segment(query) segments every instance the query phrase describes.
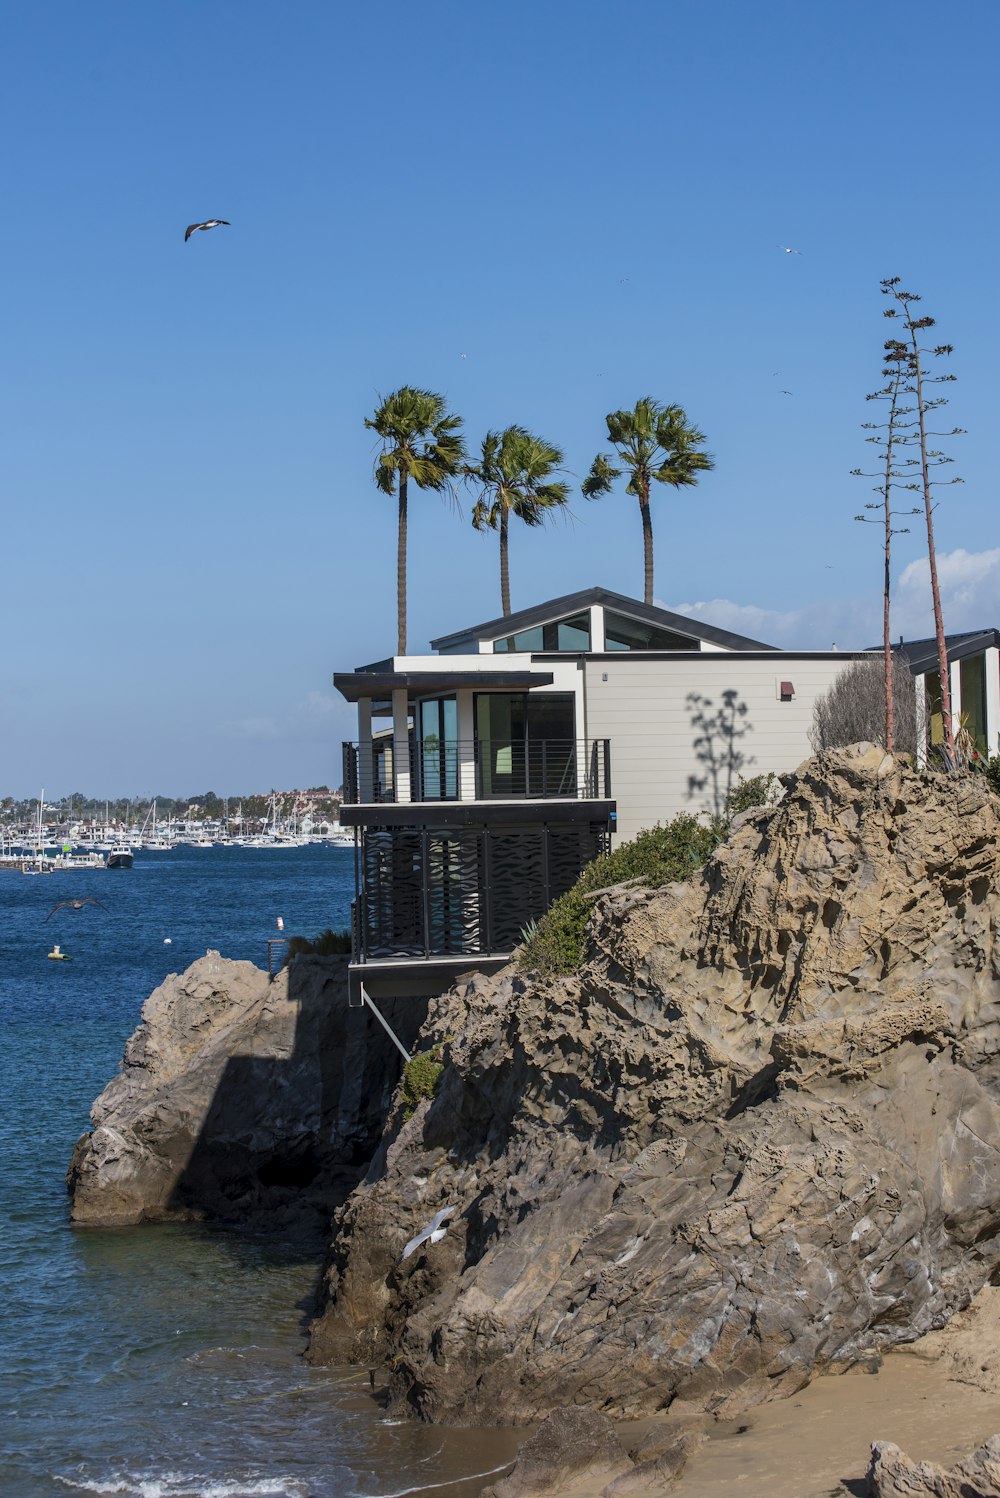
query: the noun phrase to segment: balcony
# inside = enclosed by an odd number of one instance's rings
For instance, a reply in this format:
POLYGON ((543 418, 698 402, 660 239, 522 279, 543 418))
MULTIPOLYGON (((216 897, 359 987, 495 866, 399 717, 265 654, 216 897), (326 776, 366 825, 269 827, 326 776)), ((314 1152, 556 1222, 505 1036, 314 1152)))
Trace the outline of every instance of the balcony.
POLYGON ((343 783, 345 804, 461 801, 600 800, 611 796, 610 740, 541 739, 537 740, 417 740, 410 734, 405 777, 399 776, 392 737, 387 736, 368 743, 347 742, 343 743, 343 783))

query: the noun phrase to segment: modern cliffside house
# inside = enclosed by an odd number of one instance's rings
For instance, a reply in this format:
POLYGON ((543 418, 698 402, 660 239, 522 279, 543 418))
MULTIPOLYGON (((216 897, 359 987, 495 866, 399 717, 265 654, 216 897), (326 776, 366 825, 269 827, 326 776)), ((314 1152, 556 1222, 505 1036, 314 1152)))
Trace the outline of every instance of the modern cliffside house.
POLYGON ((353 909, 352 980, 373 995, 440 992, 459 971, 500 966, 520 940, 522 929, 574 883, 584 865, 621 838, 685 811, 719 810, 739 777, 792 769, 809 754, 813 702, 855 656, 843 652, 787 652, 597 587, 431 641, 434 655, 396 657, 334 677, 334 684, 358 709, 358 741, 345 745, 342 826, 356 828, 357 897, 353 909))

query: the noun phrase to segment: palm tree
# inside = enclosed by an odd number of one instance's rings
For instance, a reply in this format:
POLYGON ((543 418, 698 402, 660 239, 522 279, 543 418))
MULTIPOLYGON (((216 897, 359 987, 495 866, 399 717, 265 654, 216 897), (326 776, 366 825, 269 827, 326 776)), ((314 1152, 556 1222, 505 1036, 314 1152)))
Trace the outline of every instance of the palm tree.
POLYGON ((714 459, 700 448, 706 439, 702 433, 689 424, 684 409, 676 405, 665 406, 649 397, 644 397, 636 403, 634 410, 607 413, 608 438, 617 451, 621 467, 615 467, 608 455, 598 454, 581 489, 588 499, 597 498, 610 491, 613 482, 627 472, 630 477, 625 491, 638 497, 642 520, 644 548, 644 602, 653 604, 653 546, 650 507, 650 485, 653 480, 678 488, 697 484, 697 474, 714 468, 714 459))
POLYGON ((406 654, 406 561, 408 484, 411 478, 418 487, 440 491, 450 488, 452 480, 460 474, 465 451, 461 434, 462 418, 447 412, 444 398, 436 393, 404 385, 384 399, 371 419, 365 417, 365 426, 376 431, 382 441, 382 450, 375 464, 374 475, 377 486, 385 494, 398 493, 397 598, 398 654, 406 654))
POLYGON ((565 504, 569 493, 569 485, 552 477, 564 461, 561 450, 517 425, 511 425, 501 433, 490 431, 483 440, 481 463, 466 467, 466 477, 480 486, 481 491, 472 511, 472 520, 476 530, 499 529, 502 609, 504 618, 511 614, 508 551, 508 521, 512 514, 531 527, 543 524, 546 511, 565 504))

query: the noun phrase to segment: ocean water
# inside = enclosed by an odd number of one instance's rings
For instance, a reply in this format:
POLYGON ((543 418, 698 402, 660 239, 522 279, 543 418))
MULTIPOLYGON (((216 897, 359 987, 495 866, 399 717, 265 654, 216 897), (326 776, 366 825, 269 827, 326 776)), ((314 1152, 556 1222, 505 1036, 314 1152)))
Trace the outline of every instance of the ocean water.
POLYGON ((307 1367, 302 1360, 307 1320, 324 1246, 200 1225, 151 1225, 115 1230, 75 1229, 69 1223, 64 1177, 74 1142, 87 1126, 90 1104, 114 1073, 145 998, 168 972, 181 971, 209 948, 265 966, 266 941, 282 915, 287 935, 345 926, 354 883, 352 850, 314 845, 297 850, 197 849, 137 853, 132 870, 0 875, 0 1489, 6 1498, 92 1493, 154 1498, 385 1498, 406 1493, 473 1498, 517 1447, 514 1434, 449 1431, 388 1421, 368 1390, 367 1370, 307 1367), (58 901, 91 897, 98 905, 47 914, 58 901), (72 956, 67 963, 47 960, 53 941, 72 956))

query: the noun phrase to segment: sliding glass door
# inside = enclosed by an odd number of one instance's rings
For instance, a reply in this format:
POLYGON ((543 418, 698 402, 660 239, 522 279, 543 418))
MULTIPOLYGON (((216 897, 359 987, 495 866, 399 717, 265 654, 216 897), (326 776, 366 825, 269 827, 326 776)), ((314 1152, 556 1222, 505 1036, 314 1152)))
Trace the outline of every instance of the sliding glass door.
POLYGON ((417 759, 420 778, 419 800, 457 799, 458 786, 457 701, 455 697, 444 697, 420 702, 418 706, 418 728, 419 738, 417 759))
POLYGON ((575 702, 572 694, 478 693, 475 699, 477 778, 477 795, 482 798, 503 798, 575 796, 577 792, 575 724, 575 702))

